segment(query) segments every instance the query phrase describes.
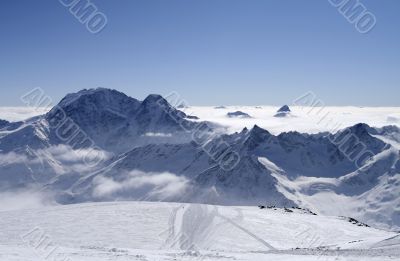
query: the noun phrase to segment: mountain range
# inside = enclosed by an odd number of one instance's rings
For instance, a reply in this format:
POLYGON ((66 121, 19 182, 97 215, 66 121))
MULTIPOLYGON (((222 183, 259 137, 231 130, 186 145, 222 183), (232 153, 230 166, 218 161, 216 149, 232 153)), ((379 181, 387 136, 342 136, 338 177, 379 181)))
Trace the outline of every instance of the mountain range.
POLYGON ((363 222, 382 228, 398 230, 400 226, 400 129, 395 126, 375 128, 362 123, 331 133, 310 134, 295 132, 287 132, 274 135, 258 126, 235 133, 227 133, 222 125, 211 124, 191 117, 171 105, 160 95, 150 95, 141 102, 115 90, 99 88, 80 91, 66 96, 46 114, 19 122, 0 121, 0 189, 7 192, 28 189, 33 189, 49 193, 55 202, 62 204, 99 201, 134 200, 204 203, 222 205, 269 205, 285 207, 300 206, 320 214, 351 216, 363 222))

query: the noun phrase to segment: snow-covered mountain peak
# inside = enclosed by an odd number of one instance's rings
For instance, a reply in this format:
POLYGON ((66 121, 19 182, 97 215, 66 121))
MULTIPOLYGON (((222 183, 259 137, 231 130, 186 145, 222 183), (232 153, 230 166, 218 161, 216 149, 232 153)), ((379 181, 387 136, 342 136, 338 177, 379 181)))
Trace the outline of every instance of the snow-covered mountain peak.
POLYGON ((282 112, 291 112, 291 111, 288 105, 285 105, 281 107, 277 112, 277 113, 282 112))
POLYGON ((273 116, 276 117, 286 117, 291 116, 291 111, 289 107, 290 106, 285 105, 283 106, 279 109, 277 111, 275 115, 273 116))
MULTIPOLYGON (((89 140, 88 144, 94 144, 104 150, 116 153, 122 153, 128 151, 137 146, 153 143, 178 143, 185 142, 190 138, 181 125, 194 126, 198 123, 187 121, 184 113, 172 107, 162 96, 154 94, 150 95, 142 102, 126 95, 118 91, 104 88, 86 89, 67 95, 43 117, 25 123, 25 125, 32 125, 33 128, 17 129, 0 143, 0 150, 10 151, 9 144, 16 144, 17 140, 24 141, 30 144, 30 139, 34 140, 38 129, 34 123, 44 120, 43 124, 37 126, 48 126, 48 132, 41 131, 44 140, 51 146, 65 143, 66 137, 60 137, 60 133, 71 137, 78 133, 81 140, 89 140), (181 134, 172 136, 172 133, 181 134)), ((44 146, 36 146, 41 149, 44 146)))
POLYGON ((167 112, 180 112, 181 115, 184 115, 184 113, 175 108, 162 96, 158 94, 150 94, 141 102, 141 106, 139 106, 143 109, 151 109, 159 111, 161 110, 167 112))
POLYGON ((274 136, 266 130, 262 128, 261 129, 258 125, 254 125, 254 127, 248 132, 248 136, 245 141, 244 144, 247 149, 252 150, 259 146, 262 142, 263 143, 267 142, 274 136))
POLYGON ((123 93, 115 90, 100 87, 93 89, 84 89, 75 93, 67 94, 61 101, 58 106, 62 107, 66 107, 72 105, 72 104, 77 105, 85 100, 89 99, 93 102, 110 102, 114 100, 123 100, 125 101, 129 99, 137 101, 137 100, 129 97, 123 93))
POLYGON ((257 125, 254 125, 252 129, 249 132, 249 137, 251 137, 253 139, 261 141, 264 141, 268 139, 272 136, 272 134, 266 130, 262 128, 257 125))
POLYGON ((147 105, 156 103, 161 104, 168 104, 168 103, 161 95, 155 94, 150 94, 144 99, 142 103, 143 105, 147 105))
POLYGON ((334 143, 339 144, 341 148, 347 151, 355 150, 358 148, 364 147, 364 150, 368 150, 376 154, 380 153, 384 149, 387 144, 380 139, 378 139, 372 135, 377 134, 377 130, 364 123, 360 123, 342 130, 333 135, 332 139, 334 143))
POLYGON ((260 127, 259 127, 256 123, 250 131, 250 135, 271 135, 268 131, 260 127))
POLYGON ((160 95, 155 94, 151 94, 146 97, 141 103, 137 111, 136 110, 135 118, 138 124, 141 129, 155 128, 156 129, 151 131, 157 130, 156 125, 158 125, 160 129, 167 129, 170 131, 184 131, 180 124, 185 124, 189 125, 194 123, 189 122, 185 119, 188 116, 183 112, 174 108, 167 100, 160 95))
POLYGON ((183 118, 187 116, 182 112, 176 109, 172 106, 171 106, 167 100, 160 95, 156 94, 150 94, 142 101, 140 107, 138 111, 138 114, 145 114, 149 113, 154 114, 154 116, 162 114, 171 113, 175 115, 176 113, 177 115, 183 118))
POLYGON ((370 126, 364 123, 359 123, 355 125, 350 127, 349 128, 350 131, 358 136, 369 135, 369 132, 373 129, 370 126))
POLYGON ((241 111, 236 111, 234 112, 229 112, 227 113, 227 117, 232 118, 250 118, 252 117, 248 114, 241 111))
POLYGON ((100 115, 105 112, 117 115, 120 117, 127 117, 141 105, 139 101, 115 90, 103 88, 98 88, 96 89, 85 89, 78 92, 66 95, 57 106, 56 106, 47 114, 47 118, 51 118, 58 113, 60 109, 64 111, 66 115, 72 117, 77 121, 77 113, 88 118, 97 118, 93 115, 100 115))

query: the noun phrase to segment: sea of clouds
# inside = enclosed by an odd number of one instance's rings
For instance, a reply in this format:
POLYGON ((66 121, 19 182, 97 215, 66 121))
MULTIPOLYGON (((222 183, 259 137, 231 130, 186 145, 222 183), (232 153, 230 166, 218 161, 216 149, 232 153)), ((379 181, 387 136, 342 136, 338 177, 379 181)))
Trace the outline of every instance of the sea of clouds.
POLYGON ((337 107, 302 107, 298 106, 290 107, 291 113, 286 117, 274 117, 279 107, 273 106, 224 106, 224 108, 206 107, 198 107, 196 106, 183 109, 186 114, 191 115, 198 116, 201 121, 208 121, 218 123, 226 127, 229 132, 241 131, 244 127, 251 128, 256 124, 274 134, 291 131, 296 131, 304 133, 334 132, 339 129, 342 129, 360 123, 365 123, 373 127, 380 127, 388 125, 395 125, 400 126, 400 107, 355 107, 351 106, 337 107), (227 116, 227 112, 234 112, 241 111, 250 115, 252 118, 232 118, 227 116))
MULTIPOLYGON (((213 106, 195 106, 182 109, 186 114, 200 117, 199 121, 207 121, 220 124, 225 127, 229 133, 237 131, 241 131, 244 127, 251 128, 256 124, 274 134, 278 134, 282 132, 295 131, 306 133, 330 132, 360 123, 365 123, 373 127, 380 127, 388 125, 393 125, 400 126, 400 107, 360 107, 350 106, 308 107, 296 106, 290 107, 292 113, 287 117, 274 117, 279 107, 275 106, 221 106, 217 108, 213 106), (236 118, 228 117, 227 112, 241 111, 249 114, 252 118, 236 118)), ((20 121, 35 116, 41 115, 46 113, 48 109, 44 108, 16 107, 0 107, 0 119, 11 121, 20 121)), ((149 133, 148 136, 157 136, 157 133, 149 133)))

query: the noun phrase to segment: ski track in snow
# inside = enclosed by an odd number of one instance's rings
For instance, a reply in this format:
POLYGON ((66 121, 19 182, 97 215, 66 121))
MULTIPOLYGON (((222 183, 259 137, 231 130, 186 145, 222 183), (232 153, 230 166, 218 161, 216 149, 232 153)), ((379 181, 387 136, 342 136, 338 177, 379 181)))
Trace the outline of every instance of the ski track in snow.
POLYGON ((262 209, 255 207, 229 207, 194 204, 135 202, 121 202, 119 203, 96 203, 61 206, 39 209, 0 212, 0 225, 2 229, 0 236, 0 261, 11 261, 68 260, 73 261, 118 260, 122 261, 133 260, 255 260, 317 260, 321 261, 340 260, 400 260, 400 235, 371 228, 359 227, 339 218, 314 216, 298 212, 288 213, 282 210, 262 209), (43 248, 31 247, 37 244, 37 237, 27 236, 34 227, 48 236, 58 255, 58 259, 44 258, 43 248))

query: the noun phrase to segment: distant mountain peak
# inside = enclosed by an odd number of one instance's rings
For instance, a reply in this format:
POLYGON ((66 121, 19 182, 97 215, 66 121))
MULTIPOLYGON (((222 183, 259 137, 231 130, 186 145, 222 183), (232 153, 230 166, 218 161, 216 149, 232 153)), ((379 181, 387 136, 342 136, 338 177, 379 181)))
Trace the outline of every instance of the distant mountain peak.
POLYGON ((46 116, 49 119, 59 112, 60 108, 69 116, 76 118, 77 114, 84 114, 87 116, 91 114, 98 115, 102 112, 108 111, 122 116, 126 116, 134 110, 136 110, 141 103, 137 100, 130 97, 119 91, 100 87, 95 89, 84 89, 75 93, 71 93, 65 96, 46 116))
POLYGON ((156 105, 166 107, 172 107, 165 98, 160 95, 156 94, 150 94, 143 100, 142 105, 143 106, 151 106, 156 105))
POLYGON ((156 94, 150 94, 143 100, 140 106, 140 109, 137 113, 145 115, 143 114, 151 113, 151 117, 155 117, 155 114, 166 114, 163 117, 168 121, 172 119, 173 118, 187 118, 187 115, 183 112, 179 110, 174 108, 163 96, 156 94))
POLYGON ((248 114, 241 111, 234 111, 236 112, 231 112, 227 113, 227 116, 231 118, 250 118, 252 117, 248 114))
POLYGON ((62 99, 58 105, 62 107, 68 106, 75 103, 79 102, 80 99, 90 97, 102 97, 100 96, 107 97, 120 96, 125 97, 129 97, 125 95, 125 94, 115 90, 101 87, 97 87, 99 88, 88 89, 84 89, 77 92, 68 94, 62 99))
POLYGON ((160 100, 165 100, 161 95, 157 94, 149 94, 145 99, 143 102, 156 102, 160 100))
POLYGON ((288 105, 286 105, 282 106, 279 110, 278 108, 276 115, 275 113, 274 117, 286 117, 291 116, 291 111, 288 105))
POLYGON ((280 112, 291 112, 291 111, 288 105, 286 105, 282 106, 277 112, 279 113, 280 112))

